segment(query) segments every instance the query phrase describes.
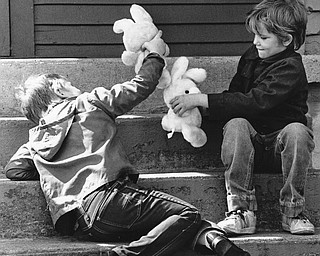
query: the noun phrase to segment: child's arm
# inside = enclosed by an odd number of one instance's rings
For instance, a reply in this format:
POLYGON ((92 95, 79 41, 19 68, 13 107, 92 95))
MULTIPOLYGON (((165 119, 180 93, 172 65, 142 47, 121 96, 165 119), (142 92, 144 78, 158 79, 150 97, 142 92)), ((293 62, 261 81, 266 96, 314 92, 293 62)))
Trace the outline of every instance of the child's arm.
POLYGON ((144 100, 154 91, 162 74, 163 69, 165 66, 165 62, 161 54, 165 53, 166 45, 160 37, 156 37, 151 41, 144 45, 150 52, 145 58, 139 72, 132 80, 121 84, 116 84, 109 90, 101 87, 93 90, 89 99, 91 103, 105 111, 106 113, 114 118, 127 112, 144 100))
POLYGON ((26 144, 23 144, 18 150, 10 160, 8 164, 6 165, 5 170, 6 177, 12 180, 39 180, 39 175, 35 167, 26 144))
POLYGON ((234 117, 253 118, 260 118, 264 113, 268 113, 269 117, 283 115, 283 119, 293 118, 296 122, 298 118, 305 118, 304 115, 307 110, 307 106, 306 102, 307 96, 307 78, 300 58, 295 56, 274 63, 267 73, 262 77, 263 79, 256 80, 249 91, 243 93, 243 85, 231 84, 231 90, 221 93, 214 93, 208 95, 210 118, 220 120, 227 120, 234 117), (238 92, 234 90, 235 85, 239 86, 238 92))

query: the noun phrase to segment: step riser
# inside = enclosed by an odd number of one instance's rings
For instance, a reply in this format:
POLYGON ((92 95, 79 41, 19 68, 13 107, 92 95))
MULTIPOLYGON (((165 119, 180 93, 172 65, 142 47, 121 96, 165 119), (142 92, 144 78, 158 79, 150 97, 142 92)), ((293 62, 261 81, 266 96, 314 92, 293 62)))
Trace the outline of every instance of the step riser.
MULTIPOLYGON (((118 118, 119 130, 118 135, 122 142, 131 162, 141 173, 158 172, 187 171, 192 168, 207 169, 213 169, 222 167, 220 155, 222 136, 222 130, 223 124, 219 123, 212 123, 208 121, 203 121, 202 128, 206 132, 208 139, 206 145, 200 148, 195 148, 185 141, 180 133, 175 133, 171 139, 167 139, 167 132, 162 129, 161 124, 161 114, 154 117, 125 118, 118 118)), ((0 168, 3 169, 11 157, 21 145, 28 140, 28 131, 34 124, 23 118, 0 118, 0 168)), ((320 169, 320 116, 316 115, 313 119, 313 124, 314 138, 316 145, 312 158, 312 167, 315 169, 320 169)))
MULTIPOLYGON (((0 60, 0 91, 3 91, 0 95, 0 116, 21 116, 20 111, 14 96, 14 88, 25 80, 29 75, 44 73, 56 73, 66 76, 75 86, 84 91, 91 91, 93 88, 101 86, 109 88, 115 84, 127 81, 134 77, 134 68, 125 66, 119 58, 111 59, 105 59, 32 59, 10 60, 0 60)), ((239 57, 208 57, 198 58, 190 57, 190 67, 202 67, 206 69, 208 73, 208 77, 205 83, 201 84, 200 90, 205 91, 211 87, 209 91, 221 91, 228 86, 228 82, 232 77, 239 57)), ((145 101, 134 109, 133 113, 160 113, 166 110, 162 95, 163 91, 157 88, 156 91, 145 101)), ((171 70, 172 64, 176 58, 167 58, 168 70, 171 70)))
MULTIPOLYGON (((132 67, 127 67, 121 63, 120 59, 27 59, 23 60, 0 60, 0 92, 0 116, 4 116, 0 120, 0 160, 0 168, 3 168, 9 159, 19 146, 27 140, 28 129, 33 125, 25 120, 7 120, 5 116, 21 116, 17 103, 14 98, 14 88, 32 74, 48 72, 61 73, 69 78, 84 91, 88 91, 97 86, 112 85, 120 81, 125 81, 131 78, 133 74, 132 67)), ((131 161, 143 172, 156 168, 156 171, 167 171, 174 168, 184 169, 188 167, 213 168, 221 166, 220 157, 221 126, 203 124, 205 130, 210 138, 206 146, 198 150, 193 148, 181 138, 181 134, 176 134, 173 139, 168 140, 160 125, 160 117, 149 124, 150 120, 139 120, 133 124, 120 122, 120 134, 129 153, 131 161), (139 136, 130 136, 133 132, 139 136)), ((202 92, 219 92, 227 88, 231 78, 234 73, 239 57, 189 57, 191 67, 201 67, 206 69, 208 73, 208 78, 201 86, 202 92)), ((320 119, 319 86, 310 89, 309 98, 310 114, 312 118, 312 127, 315 135, 316 147, 313 153, 313 168, 320 169, 320 132, 320 119)), ((161 90, 157 90, 152 96, 134 109, 130 114, 166 113, 167 109, 163 101, 161 90)), ((319 68, 320 56, 307 55, 303 57, 309 81, 320 81, 320 72, 319 68)), ((168 58, 168 65, 169 69, 176 58, 168 58)))
MULTIPOLYGON (((29 239, 7 240, 0 240, 0 255, 12 255, 35 256, 33 255, 50 256, 56 255, 63 256, 99 256, 106 255, 106 251, 107 251, 122 243, 106 243, 84 242, 80 242, 74 239, 65 237, 63 238, 43 238, 29 239)), ((282 233, 260 234, 248 236, 243 236, 239 238, 231 238, 234 242, 243 249, 249 251, 252 256, 315 256, 319 255, 320 247, 319 232, 318 230, 315 236, 293 236, 286 233, 282 233)), ((179 250, 181 251, 171 256, 212 256, 212 253, 208 252, 195 252, 186 247, 179 250)))
MULTIPOLYGON (((191 168, 211 169, 221 167, 220 152, 221 137, 222 125, 217 125, 206 123, 202 124, 204 129, 208 135, 208 142, 203 148, 194 148, 187 142, 182 137, 181 133, 177 133, 170 139, 167 138, 167 133, 161 128, 161 116, 129 119, 118 118, 119 127, 119 131, 118 135, 121 139, 124 146, 131 161, 138 170, 143 173, 150 172, 168 172, 180 170, 185 171, 191 168)), ((32 123, 23 118, 0 119, 0 145, 3 145, 0 149, 0 164, 3 169, 11 157, 20 146, 28 140, 28 130, 32 127, 32 123)))
MULTIPOLYGON (((127 81, 134 76, 133 67, 127 67, 122 63, 120 58, 110 59, 105 59, 32 59, 10 60, 0 60, 0 111, 0 116, 21 116, 16 100, 14 98, 14 89, 28 77, 33 74, 46 73, 57 73, 68 77, 72 83, 84 91, 90 91, 95 87, 100 86, 104 86, 109 88, 116 83, 127 81)), ((234 57, 188 57, 190 63, 189 67, 204 68, 207 72, 207 78, 200 86, 200 90, 205 93, 212 92, 220 92, 227 89, 232 77, 235 73, 237 64, 239 57, 234 57)), ((162 96, 162 90, 156 90, 152 96, 134 109, 133 113, 160 113, 166 110, 162 96)), ((320 55, 305 55, 303 58, 309 82, 320 81, 320 55)), ((172 64, 177 58, 167 58, 168 70, 171 70, 172 64)))
MULTIPOLYGON (((204 217, 217 222, 222 219, 226 210, 226 203, 223 171, 221 171, 220 148, 222 136, 222 126, 218 124, 210 124, 204 120, 203 127, 209 138, 208 143, 200 149, 193 148, 182 138, 181 134, 175 134, 173 138, 168 140, 160 124, 161 117, 167 110, 162 97, 162 91, 157 89, 147 100, 135 108, 130 114, 160 114, 152 117, 129 118, 125 117, 118 118, 120 136, 131 161, 141 173, 145 173, 141 178, 140 183, 146 187, 158 189, 177 196, 197 206, 202 212, 204 217), (159 174, 155 178, 146 173, 164 173, 164 172, 182 172, 170 177, 159 174), (202 174, 191 176, 182 173, 190 170, 195 171, 200 170, 202 174), (204 176, 203 171, 210 171, 204 176)), ((0 78, 2 82, 0 86, 0 117, 0 168, 4 167, 12 155, 20 145, 27 141, 28 131, 33 125, 25 119, 6 118, 7 116, 16 117, 21 116, 17 103, 14 99, 14 87, 25 80, 29 75, 37 73, 58 73, 66 76, 83 91, 89 91, 96 86, 105 86, 109 87, 116 83, 128 80, 134 75, 131 67, 125 67, 119 59, 56 59, 52 60, 0 60, 0 78)), ((46 205, 39 186, 38 182, 14 182, 6 180, 0 180, 0 224, 1 236, 6 238, 43 236, 50 237, 55 235, 46 205)), ((307 209, 311 219, 316 226, 320 227, 320 207, 318 203, 320 198, 320 175, 317 171, 320 167, 320 117, 319 88, 311 88, 309 99, 310 112, 316 143, 316 148, 313 154, 313 164, 308 176, 306 192, 307 209)), ((282 182, 282 175, 255 175, 255 183, 259 208, 258 215, 258 230, 280 230, 280 218, 278 197, 282 182)), ((199 87, 202 92, 219 92, 227 88, 235 70, 238 57, 194 57, 190 59, 190 67, 202 67, 208 71, 208 79, 199 87)), ((320 251, 320 243, 311 243, 306 250, 297 243, 293 246, 285 243, 280 246, 273 246, 261 240, 262 243, 244 244, 243 247, 250 250, 254 255, 285 255, 285 248, 294 249, 290 255, 299 255, 310 256, 320 251), (266 251, 273 253, 267 254, 261 254, 266 251)), ((320 81, 319 56, 303 56, 309 81, 320 81)), ((175 59, 169 57, 168 62, 169 70, 175 59)), ((192 254, 181 254, 176 256, 192 254)))
MULTIPOLYGON (((298 242, 294 243, 290 241, 281 243, 277 242, 277 240, 273 241, 261 241, 260 242, 258 238, 255 243, 247 244, 240 244, 239 246, 245 250, 251 253, 252 256, 309 256, 318 256, 320 249, 320 243, 313 241, 309 243, 304 243, 298 242)), ((281 239, 281 236, 278 237, 281 239)))
MULTIPOLYGON (((52 228, 51 220, 38 182, 28 181, 13 182, 5 179, 0 181, 0 200, 1 204, 0 211, 0 224, 1 236, 6 238, 15 237, 44 236, 50 236, 54 235, 52 228)), ((224 214, 226 210, 226 203, 224 181, 224 176, 222 170, 215 173, 193 173, 167 174, 142 174, 139 183, 145 187, 160 190, 178 197, 187 201, 199 208, 204 217, 216 222, 224 218, 224 214)), ((257 213, 258 223, 257 230, 277 230, 281 229, 280 225, 279 200, 279 191, 282 185, 282 179, 281 175, 276 175, 256 174, 254 181, 259 209, 257 213)), ((307 178, 306 198, 306 207, 311 219, 315 225, 320 227, 320 205, 318 204, 320 196, 320 174, 311 170, 307 178)))

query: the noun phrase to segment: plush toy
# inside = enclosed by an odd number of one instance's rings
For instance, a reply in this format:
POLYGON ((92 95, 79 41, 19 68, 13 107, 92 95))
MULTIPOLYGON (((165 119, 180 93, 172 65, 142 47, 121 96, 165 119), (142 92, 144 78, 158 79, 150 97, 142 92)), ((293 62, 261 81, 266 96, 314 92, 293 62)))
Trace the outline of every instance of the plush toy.
POLYGON ((200 128, 202 121, 201 113, 198 108, 194 108, 185 112, 181 117, 174 113, 169 104, 170 100, 179 95, 195 93, 201 93, 196 84, 202 82, 206 79, 206 71, 201 68, 192 68, 188 70, 189 60, 185 57, 179 57, 174 63, 171 72, 171 82, 163 86, 157 86, 161 89, 164 89, 163 96, 165 102, 169 109, 167 114, 163 117, 161 122, 163 129, 169 132, 167 136, 171 138, 175 132, 181 132, 185 140, 189 142, 194 147, 202 147, 207 141, 207 137, 204 131, 200 128))
MULTIPOLYGON (((149 52, 141 46, 146 42, 151 41, 154 37, 158 35, 159 31, 153 22, 153 20, 149 13, 145 11, 145 9, 139 5, 133 4, 130 9, 131 17, 132 15, 133 20, 124 18, 115 22, 113 26, 113 31, 116 33, 123 33, 123 42, 125 47, 125 51, 123 51, 121 58, 123 63, 128 66, 135 66, 135 72, 138 73, 142 64, 144 58, 149 52)), ((165 68, 159 83, 167 83, 169 73, 165 68)), ((164 56, 169 56, 169 47, 167 46, 164 56)))

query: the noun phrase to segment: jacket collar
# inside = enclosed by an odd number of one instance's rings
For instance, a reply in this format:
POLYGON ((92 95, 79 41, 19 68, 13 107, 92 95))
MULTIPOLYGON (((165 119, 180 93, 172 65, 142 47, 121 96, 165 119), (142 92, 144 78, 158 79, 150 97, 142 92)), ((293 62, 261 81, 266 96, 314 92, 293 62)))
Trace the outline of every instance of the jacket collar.
POLYGON ((42 118, 39 125, 29 130, 29 142, 32 149, 32 154, 38 153, 43 159, 49 160, 53 158, 60 148, 64 140, 68 133, 73 121, 75 114, 75 100, 68 99, 63 101, 58 104, 51 110, 49 114, 42 118))

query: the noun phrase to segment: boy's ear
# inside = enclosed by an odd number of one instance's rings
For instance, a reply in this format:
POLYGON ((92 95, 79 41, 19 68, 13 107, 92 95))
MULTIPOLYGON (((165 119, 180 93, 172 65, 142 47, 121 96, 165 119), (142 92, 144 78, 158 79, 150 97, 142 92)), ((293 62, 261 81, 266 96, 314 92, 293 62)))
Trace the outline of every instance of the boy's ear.
POLYGON ((283 45, 286 47, 287 47, 291 44, 293 40, 293 36, 290 34, 288 34, 287 39, 283 41, 283 45))

